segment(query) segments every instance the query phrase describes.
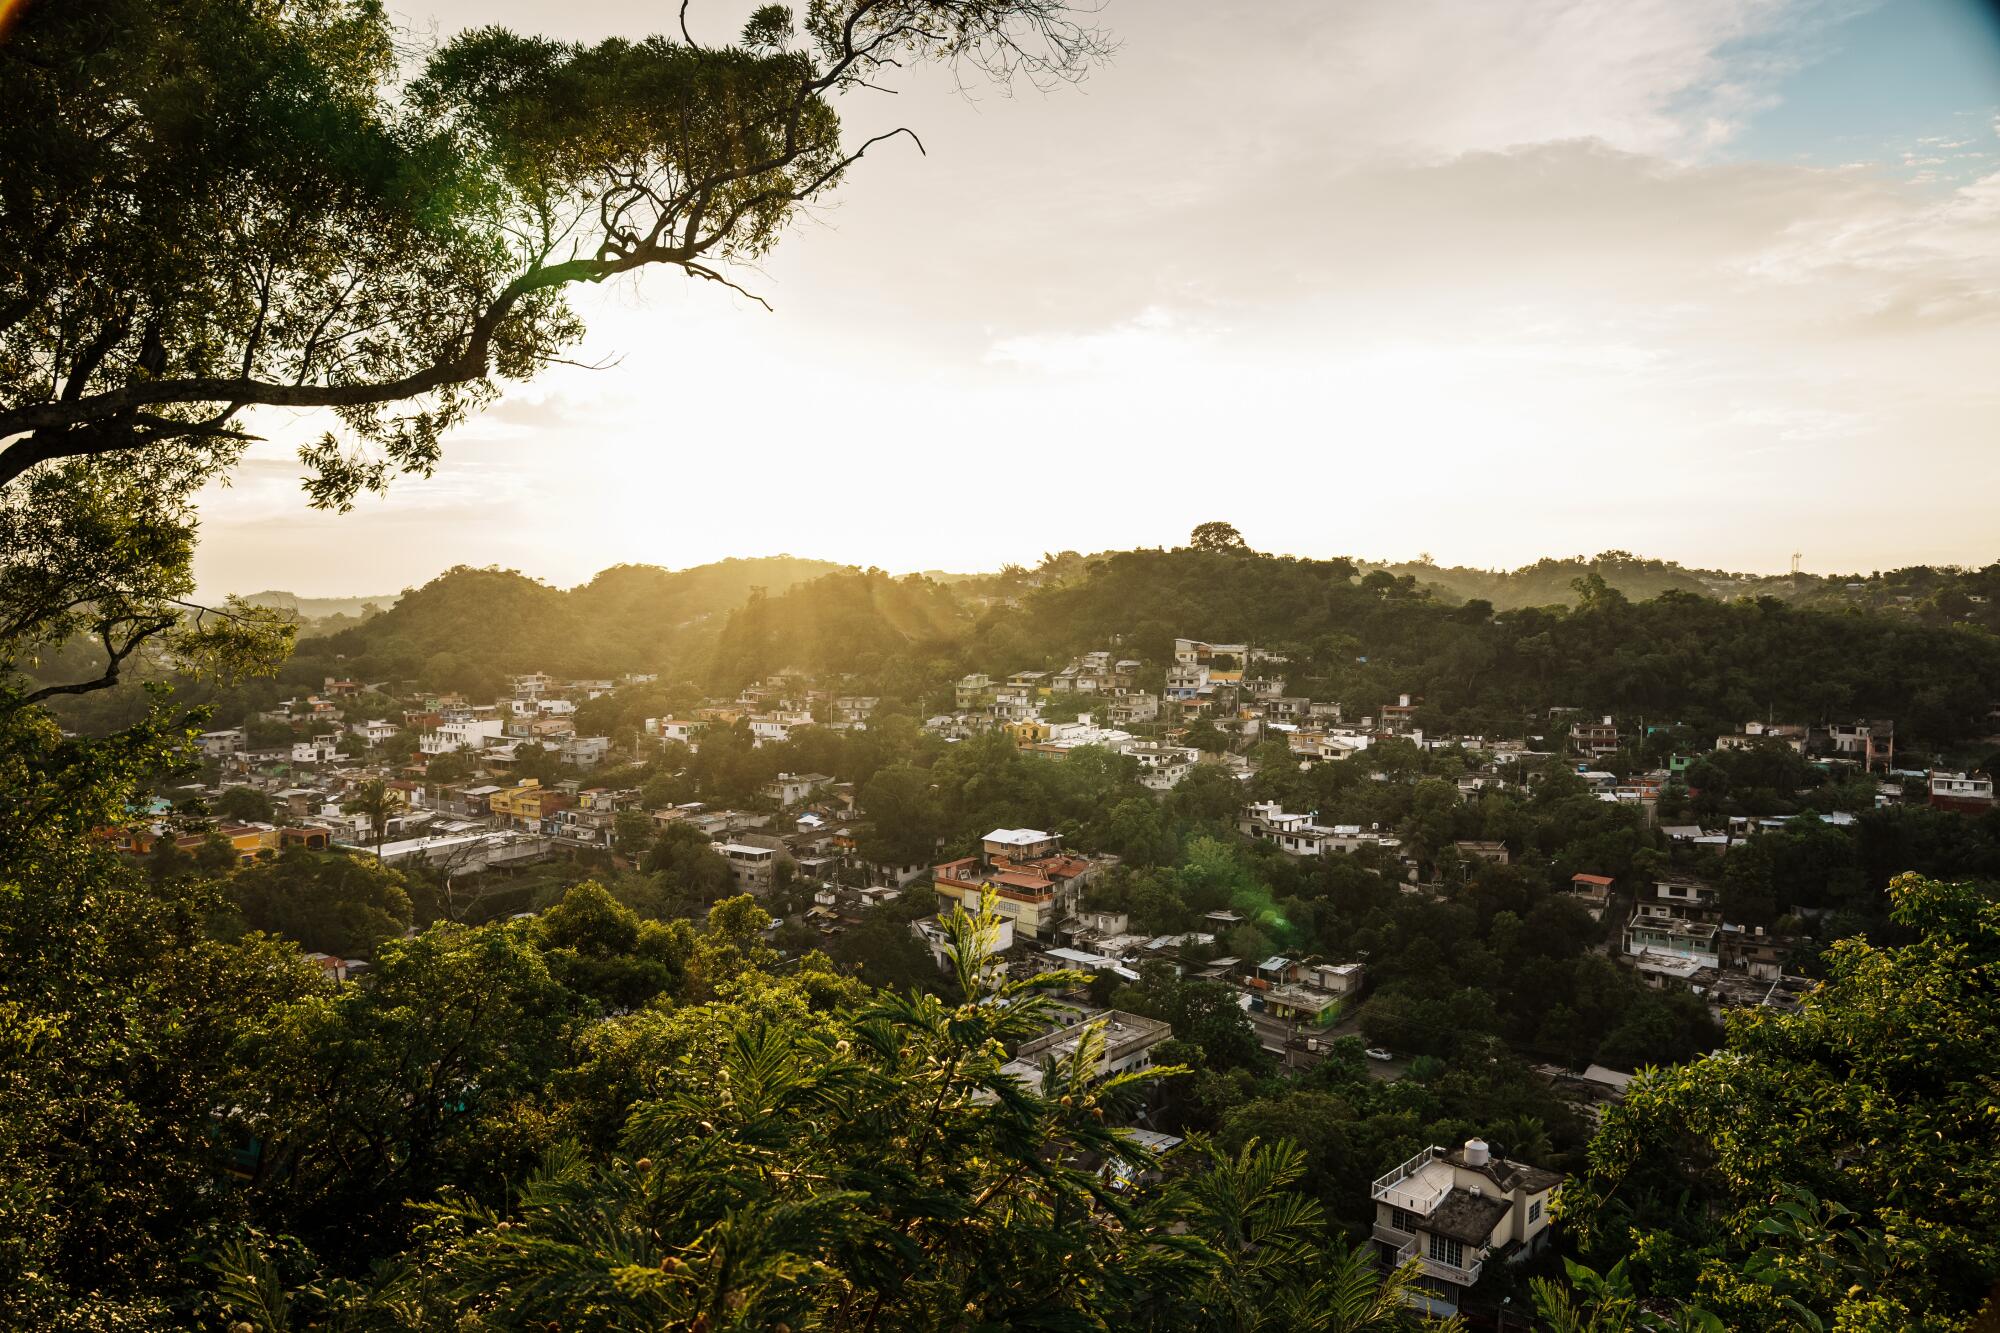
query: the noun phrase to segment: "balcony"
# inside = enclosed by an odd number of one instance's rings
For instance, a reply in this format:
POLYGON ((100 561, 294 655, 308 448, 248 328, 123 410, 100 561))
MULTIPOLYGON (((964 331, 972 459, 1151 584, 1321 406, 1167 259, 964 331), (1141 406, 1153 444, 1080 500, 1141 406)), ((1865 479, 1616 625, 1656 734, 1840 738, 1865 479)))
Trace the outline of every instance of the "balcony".
POLYGON ((1371 1188, 1371 1199, 1422 1216, 1428 1216, 1451 1188, 1452 1178, 1449 1170, 1429 1178, 1423 1174, 1425 1167, 1444 1155, 1441 1148, 1429 1147, 1374 1182, 1371 1188))
POLYGON ((1385 1244, 1398 1253, 1414 1242, 1414 1235, 1378 1222, 1372 1226, 1372 1239, 1385 1244))
POLYGON ((1483 1266, 1483 1258, 1475 1259, 1470 1267, 1462 1267, 1431 1258, 1423 1251, 1421 1238, 1414 1237, 1396 1252, 1396 1264, 1400 1266, 1414 1259, 1418 1261, 1425 1274, 1457 1286, 1470 1287, 1478 1282, 1483 1266))

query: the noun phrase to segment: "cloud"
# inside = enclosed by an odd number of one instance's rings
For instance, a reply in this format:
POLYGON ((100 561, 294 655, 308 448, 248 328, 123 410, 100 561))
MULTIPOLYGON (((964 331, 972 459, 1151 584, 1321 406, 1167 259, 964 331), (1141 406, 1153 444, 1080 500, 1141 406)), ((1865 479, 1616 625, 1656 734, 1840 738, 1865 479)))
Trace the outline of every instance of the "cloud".
MULTIPOLYGON (((229 527, 301 511, 289 444, 211 509, 210 543, 265 576, 257 555, 338 551, 356 587, 390 586, 457 560, 510 563, 572 580, 618 558, 680 562, 787 547, 894 567, 975 566, 1071 546, 1167 540, 1213 514, 1216 459, 1255 459, 1241 502, 1260 514, 1260 542, 1298 551, 1431 549, 1479 563, 1612 545, 1728 564, 1846 543, 1853 564, 1924 557, 1951 533, 1965 559, 2000 536, 1983 498, 2000 479, 1990 423, 2000 409, 2000 184, 1982 111, 1840 168, 1729 159, 1745 128, 1863 0, 1277 0, 1229 9, 1203 0, 1111 0, 1120 56, 1080 89, 1009 101, 960 99, 943 78, 914 72, 905 95, 843 106, 856 137, 910 122, 929 149, 873 155, 832 207, 786 239, 755 278, 777 314, 672 279, 592 290, 578 298, 593 330, 578 359, 625 358, 601 374, 558 368, 456 434, 439 477, 282 547, 229 527), (1087 515, 1053 497, 969 541, 958 526, 906 521, 946 497, 989 494, 992 458, 1060 459, 1061 489, 1118 500, 1087 515), (429 538, 416 544, 386 509, 426 514, 429 538), (1400 478, 1400 505, 1365 500, 1381 478, 1400 478), (1923 527, 1900 533, 1883 514, 1923 513, 1923 527)), ((512 0, 514 23, 642 32, 659 16, 635 3, 535 11, 512 0)), ((485 19, 473 0, 447 0, 443 27, 485 19)))
POLYGON ((1140 370, 1153 374, 1171 374, 1191 362, 1227 330, 1194 322, 1185 314, 1150 305, 1131 318, 1103 330, 1019 335, 997 339, 986 356, 990 363, 1071 375, 1140 370))

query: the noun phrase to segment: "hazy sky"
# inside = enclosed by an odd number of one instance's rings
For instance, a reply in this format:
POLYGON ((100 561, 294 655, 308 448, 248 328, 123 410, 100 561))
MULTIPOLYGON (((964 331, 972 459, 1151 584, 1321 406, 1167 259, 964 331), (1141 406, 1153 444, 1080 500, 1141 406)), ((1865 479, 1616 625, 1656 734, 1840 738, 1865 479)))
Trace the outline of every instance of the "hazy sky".
MULTIPOLYGON (((888 145, 747 281, 776 311, 665 274, 580 299, 592 329, 580 356, 615 368, 550 372, 454 435, 438 473, 335 517, 307 510, 291 450, 323 422, 266 419, 274 438, 204 504, 203 587, 376 594, 418 584, 453 563, 502 564, 567 585, 615 562, 688 563, 781 551, 899 569, 981 569, 1055 550, 1178 544, 1197 521, 1230 519, 1258 549, 1500 565, 1616 547, 1711 566, 1828 571, 2000 559, 2000 48, 1988 9, 1967 0, 1107 0, 1100 17, 1121 43, 1113 62, 1076 89, 964 99, 933 74, 843 108, 855 134, 908 122, 930 154, 888 145)), ((672 14, 660 0, 389 0, 412 27, 494 22, 569 38, 645 33, 672 14)), ((731 33, 747 5, 695 0, 696 36, 731 33)))

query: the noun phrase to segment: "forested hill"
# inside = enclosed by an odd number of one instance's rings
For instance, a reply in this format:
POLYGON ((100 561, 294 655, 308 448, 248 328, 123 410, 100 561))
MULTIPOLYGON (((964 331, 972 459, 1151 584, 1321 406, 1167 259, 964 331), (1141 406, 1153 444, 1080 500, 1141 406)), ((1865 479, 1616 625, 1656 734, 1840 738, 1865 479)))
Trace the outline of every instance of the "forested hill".
POLYGON ((938 686, 957 671, 1003 671, 1058 665, 1076 652, 1111 646, 1156 665, 1168 659, 1176 635, 1254 643, 1286 653, 1289 690, 1340 701, 1362 715, 1403 691, 1422 697, 1426 726, 1485 734, 1518 735, 1525 720, 1564 706, 1722 731, 1751 718, 1893 717, 1910 740, 1946 747, 1977 745, 1994 728, 1989 713, 2000 697, 2000 637, 1977 622, 1937 623, 1912 615, 1807 609, 1768 597, 1728 600, 1679 589, 1634 601, 1588 573, 1571 593, 1580 604, 1497 612, 1483 601, 1454 603, 1382 570, 1359 576, 1354 563, 1183 549, 1134 551, 1054 562, 1060 573, 1019 574, 951 588, 921 580, 839 574, 736 612, 723 632, 709 684, 725 688, 786 668, 857 673, 857 686, 915 700, 919 679, 938 686))
POLYGON ((829 562, 780 556, 727 560, 676 572, 649 565, 615 565, 576 589, 561 590, 513 571, 456 567, 421 587, 404 593, 391 609, 330 636, 303 638, 285 673, 307 683, 325 675, 350 675, 369 679, 416 678, 434 686, 486 690, 504 673, 538 670, 577 675, 675 670, 704 652, 727 614, 761 591, 778 595, 801 583, 844 567, 829 562))
POLYGON ((1887 571, 1822 575, 1805 573, 1768 575, 1685 567, 1671 561, 1645 558, 1621 551, 1607 551, 1593 557, 1545 558, 1509 571, 1439 565, 1427 560, 1360 565, 1365 573, 1379 568, 1397 577, 1408 576, 1444 600, 1484 599, 1500 609, 1575 603, 1574 581, 1593 573, 1631 600, 1645 600, 1674 590, 1731 599, 1772 597, 1794 605, 1824 609, 1858 608, 1937 622, 1972 617, 2000 630, 2000 564, 1972 571, 1918 565, 1887 571))
POLYGON ((1340 701, 1358 714, 1404 691, 1422 697, 1427 727, 1489 734, 1519 734, 1524 720, 1561 706, 1724 730, 1749 718, 1896 717, 1903 736, 1943 747, 1968 746, 1993 731, 1989 711, 2000 701, 2000 640, 1989 621, 1996 602, 1972 591, 1995 574, 1930 571, 1935 585, 1922 597, 1881 588, 1918 585, 1911 570, 1878 582, 1881 605, 1857 606, 1802 593, 1795 601, 1766 595, 1722 597, 1684 586, 1696 576, 1658 563, 1601 558, 1531 567, 1542 604, 1528 608, 1461 598, 1412 572, 1368 571, 1347 559, 1307 560, 1238 550, 1146 549, 1087 556, 1054 555, 1039 568, 947 582, 790 558, 728 561, 679 572, 620 565, 567 592, 506 570, 453 569, 385 612, 340 633, 305 639, 284 674, 293 683, 314 684, 328 674, 373 680, 414 678, 431 687, 497 689, 504 673, 539 669, 570 676, 655 671, 708 689, 729 690, 781 670, 852 676, 853 687, 930 707, 965 672, 1057 666, 1075 652, 1112 646, 1158 666, 1178 636, 1251 642, 1287 653, 1290 692, 1340 701), (1643 595, 1629 595, 1599 571, 1608 561, 1636 579, 1643 595), (1569 575, 1557 600, 1553 580, 1569 575))

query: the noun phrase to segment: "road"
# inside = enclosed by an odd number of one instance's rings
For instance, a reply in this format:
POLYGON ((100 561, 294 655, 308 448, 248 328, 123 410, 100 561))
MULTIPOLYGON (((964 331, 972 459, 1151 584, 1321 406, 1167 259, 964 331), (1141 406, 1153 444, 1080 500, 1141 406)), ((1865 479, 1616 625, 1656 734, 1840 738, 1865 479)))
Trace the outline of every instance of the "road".
MULTIPOLYGON (((1320 1030, 1305 1028, 1256 1010, 1246 1010, 1245 1014, 1263 1047, 1281 1060, 1283 1067, 1289 1070, 1307 1068, 1318 1062, 1327 1044, 1342 1037, 1361 1036, 1358 1022, 1352 1017, 1320 1030), (1319 1051, 1309 1050, 1305 1044, 1308 1037, 1318 1037, 1319 1051)), ((1410 1061, 1401 1057, 1387 1062, 1369 1060, 1365 1062, 1369 1076, 1379 1081, 1392 1082, 1400 1080, 1407 1071, 1410 1061)))

